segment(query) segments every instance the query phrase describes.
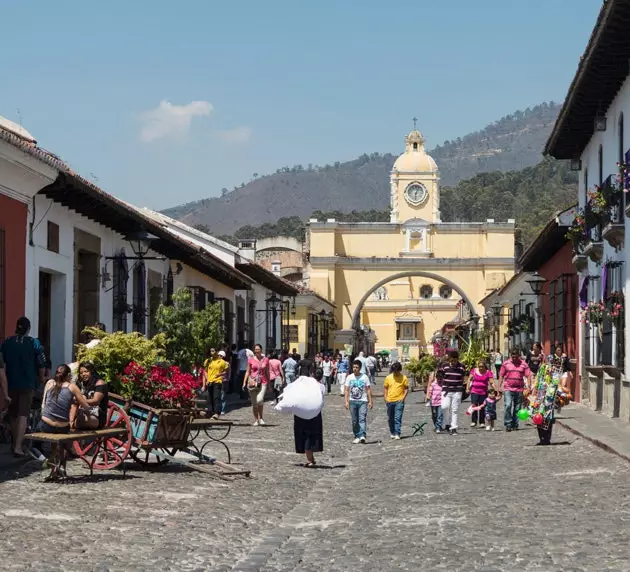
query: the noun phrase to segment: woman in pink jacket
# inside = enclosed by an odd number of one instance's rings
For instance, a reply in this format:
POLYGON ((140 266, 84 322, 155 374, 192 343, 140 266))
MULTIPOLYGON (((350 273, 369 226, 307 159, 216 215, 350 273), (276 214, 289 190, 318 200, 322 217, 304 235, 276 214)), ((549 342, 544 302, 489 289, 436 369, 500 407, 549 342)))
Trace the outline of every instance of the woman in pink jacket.
POLYGON ((442 386, 442 374, 439 370, 432 376, 433 380, 429 386, 426 398, 427 404, 431 406, 432 418, 436 434, 437 433, 441 433, 443 429, 442 427, 443 415, 441 406, 442 386))

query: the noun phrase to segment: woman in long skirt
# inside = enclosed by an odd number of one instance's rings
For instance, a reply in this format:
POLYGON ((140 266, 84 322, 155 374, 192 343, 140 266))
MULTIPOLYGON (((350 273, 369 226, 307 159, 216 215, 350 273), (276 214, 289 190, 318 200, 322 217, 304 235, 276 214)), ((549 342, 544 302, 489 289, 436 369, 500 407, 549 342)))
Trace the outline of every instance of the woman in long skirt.
MULTIPOLYGON (((294 416, 294 427, 295 449, 297 453, 306 455, 306 460, 305 467, 314 467, 316 464, 313 453, 323 451, 323 429, 322 416, 321 411, 317 416, 309 420, 294 416)), ((318 383, 323 396, 325 393, 325 387, 321 382, 323 378, 323 369, 317 369, 314 375, 313 383, 318 383)))

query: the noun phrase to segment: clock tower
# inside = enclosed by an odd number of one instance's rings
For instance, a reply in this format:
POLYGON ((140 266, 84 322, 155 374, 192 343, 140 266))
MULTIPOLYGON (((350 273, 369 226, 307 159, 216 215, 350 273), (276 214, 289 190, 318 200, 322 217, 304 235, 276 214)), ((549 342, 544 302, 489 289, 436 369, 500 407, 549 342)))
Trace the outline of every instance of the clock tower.
POLYGON ((429 223, 440 222, 439 205, 439 173, 437 165, 431 156, 426 153, 424 146, 425 140, 420 132, 414 129, 405 138, 405 151, 395 162, 390 176, 391 199, 391 222, 403 223, 412 219, 420 219, 429 223))

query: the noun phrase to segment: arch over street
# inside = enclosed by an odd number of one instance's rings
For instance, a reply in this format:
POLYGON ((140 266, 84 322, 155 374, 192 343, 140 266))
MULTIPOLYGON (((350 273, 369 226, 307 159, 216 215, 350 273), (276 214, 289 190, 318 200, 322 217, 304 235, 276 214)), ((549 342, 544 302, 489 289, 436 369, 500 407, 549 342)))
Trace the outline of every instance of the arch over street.
POLYGON ((434 273, 416 270, 406 271, 393 274, 381 280, 367 290, 354 309, 352 317, 352 329, 356 330, 360 328, 361 312, 366 301, 373 292, 382 286, 392 281, 402 278, 412 277, 416 276, 431 279, 449 286, 460 295, 469 308, 473 316, 477 313, 474 305, 464 290, 453 281, 438 274, 434 273))

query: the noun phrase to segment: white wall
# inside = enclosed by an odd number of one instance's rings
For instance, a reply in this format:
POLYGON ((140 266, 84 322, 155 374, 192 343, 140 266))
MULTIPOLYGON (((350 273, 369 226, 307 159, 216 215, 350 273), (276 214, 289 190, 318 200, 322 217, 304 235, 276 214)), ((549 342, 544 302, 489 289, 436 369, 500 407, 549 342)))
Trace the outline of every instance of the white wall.
MULTIPOLYGON (((99 276, 99 321, 105 324, 107 331, 112 331, 113 309, 113 279, 112 261, 107 261, 105 257, 112 256, 124 248, 127 256, 134 256, 130 246, 123 236, 41 195, 37 195, 29 209, 29 220, 33 221, 32 245, 27 247, 27 270, 26 315, 31 319, 33 335, 38 335, 39 321, 39 271, 45 271, 53 275, 52 286, 53 301, 51 310, 51 360, 54 366, 59 363, 71 361, 73 353, 74 305, 74 228, 79 229, 100 238, 101 251, 99 273, 109 272, 110 281, 104 284, 99 276), (59 253, 52 252, 47 249, 47 224, 49 220, 59 225, 59 253)), ((149 270, 154 270, 164 277, 168 271, 169 261, 145 260, 146 276, 149 270)), ((133 302, 133 261, 129 261, 129 280, 127 290, 127 301, 130 306, 133 302)), ((128 315, 127 330, 132 331, 132 317, 128 315)), ((146 256, 160 256, 150 250, 146 256)))
MULTIPOLYGON (((579 206, 583 209, 587 201, 586 192, 602 182, 599 178, 599 148, 601 144, 603 153, 602 169, 603 181, 611 174, 616 176, 618 172, 620 130, 619 125, 619 118, 622 112, 624 117, 623 150, 624 154, 630 147, 630 78, 627 78, 612 103, 606 111, 607 121, 607 130, 602 132, 594 132, 581 157, 582 169, 579 173, 579 206), (585 171, 589 173, 586 187, 585 183, 585 171)), ((580 284, 584 276, 601 276, 604 263, 608 261, 623 261, 622 271, 623 275, 622 281, 625 285, 625 295, 627 300, 629 291, 628 250, 622 247, 618 252, 604 240, 604 256, 600 266, 589 260, 587 270, 581 273, 580 284)), ((591 280, 589 286, 589 300, 593 301, 601 299, 601 279, 595 281, 591 280)), ((626 335, 625 342, 625 371, 630 373, 630 336, 626 335)), ((592 326, 579 323, 579 338, 581 345, 581 356, 585 356, 583 344, 586 330, 592 326)), ((630 223, 628 217, 624 216, 625 231, 627 240, 630 223)), ((630 312, 625 312, 626 332, 630 326, 630 312)), ((592 341, 591 356, 595 350, 595 341, 592 341)))

